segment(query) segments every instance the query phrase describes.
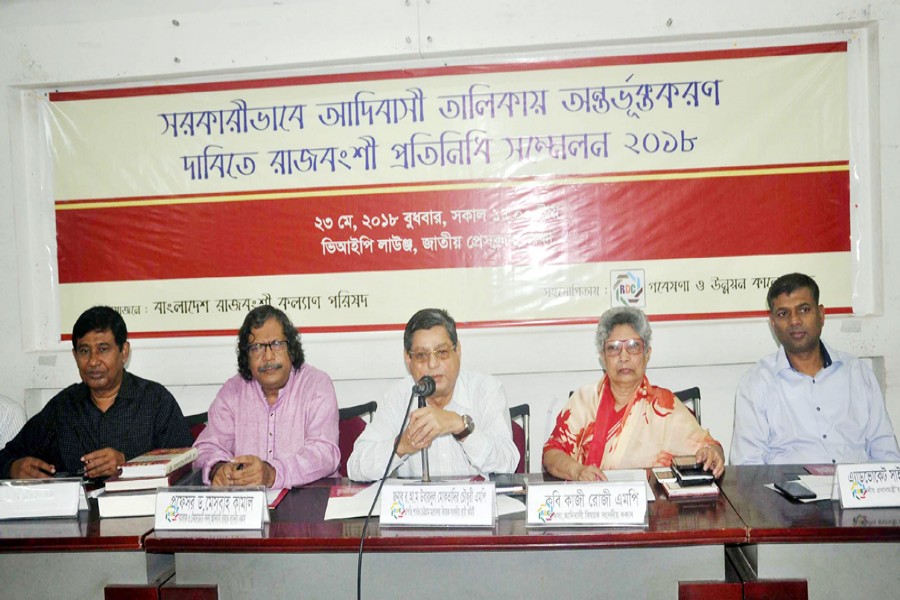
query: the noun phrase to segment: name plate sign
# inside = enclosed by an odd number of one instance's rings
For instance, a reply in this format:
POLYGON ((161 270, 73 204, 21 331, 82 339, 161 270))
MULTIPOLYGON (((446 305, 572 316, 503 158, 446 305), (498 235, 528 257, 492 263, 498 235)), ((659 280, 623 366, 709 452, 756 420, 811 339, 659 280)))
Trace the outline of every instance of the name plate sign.
POLYGON ((900 463, 868 463, 866 464, 857 464, 837 465, 835 477, 839 489, 841 508, 874 507, 900 507, 900 463))
POLYGON ((76 517, 82 500, 86 508, 87 504, 81 478, 71 478, 0 481, 0 519, 68 517, 76 517))
POLYGON ((560 526, 564 527, 581 526, 642 526, 647 524, 647 506, 646 483, 642 481, 608 481, 604 482, 557 482, 529 483, 526 501, 527 526, 560 526))
POLYGON ((495 486, 493 482, 478 482, 460 481, 423 483, 419 482, 386 482, 382 488, 380 500, 380 526, 437 526, 492 527, 496 516, 495 486))
POLYGON ((268 520, 268 512, 265 488, 225 488, 187 487, 185 488, 165 488, 159 490, 156 497, 155 528, 162 530, 241 530, 262 529, 264 522, 268 520))

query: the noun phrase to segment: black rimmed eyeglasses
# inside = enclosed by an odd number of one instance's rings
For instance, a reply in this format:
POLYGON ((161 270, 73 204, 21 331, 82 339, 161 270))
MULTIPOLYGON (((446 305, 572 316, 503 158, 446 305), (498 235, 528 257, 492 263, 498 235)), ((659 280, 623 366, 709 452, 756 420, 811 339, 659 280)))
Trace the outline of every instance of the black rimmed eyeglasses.
POLYGON ((279 353, 285 351, 288 345, 287 340, 277 340, 265 343, 252 343, 245 346, 250 355, 259 355, 264 354, 267 348, 271 349, 275 353, 279 353))

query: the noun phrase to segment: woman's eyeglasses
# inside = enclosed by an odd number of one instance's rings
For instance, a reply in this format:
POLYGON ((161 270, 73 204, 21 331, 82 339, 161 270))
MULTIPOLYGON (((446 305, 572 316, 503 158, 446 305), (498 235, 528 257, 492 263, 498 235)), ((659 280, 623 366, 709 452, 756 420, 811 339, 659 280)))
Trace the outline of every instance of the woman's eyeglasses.
POLYGON ((621 354, 623 347, 627 353, 632 355, 643 354, 645 346, 643 340, 639 338, 631 338, 633 339, 609 340, 603 346, 604 353, 608 356, 617 356, 621 354))

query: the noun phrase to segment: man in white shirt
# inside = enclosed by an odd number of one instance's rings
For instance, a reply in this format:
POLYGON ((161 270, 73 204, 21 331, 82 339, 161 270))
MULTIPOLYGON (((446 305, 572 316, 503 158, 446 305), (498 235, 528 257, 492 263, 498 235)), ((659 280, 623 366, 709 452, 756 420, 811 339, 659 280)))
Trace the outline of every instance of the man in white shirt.
POLYGON ((430 476, 441 477, 513 472, 518 464, 519 453, 512 439, 510 417, 505 393, 499 381, 493 377, 461 369, 461 345, 458 339, 455 322, 445 310, 423 309, 416 313, 407 324, 404 334, 404 359, 410 375, 396 384, 384 394, 372 421, 357 440, 348 462, 348 475, 353 480, 370 481, 382 478, 396 441, 397 447, 393 462, 400 477, 422 477, 421 450, 428 449, 430 476), (436 389, 424 408, 412 407, 407 427, 401 432, 400 428, 407 410, 413 385, 426 375, 434 379, 436 389))
POLYGON ((14 438, 25 424, 25 414, 22 407, 5 396, 0 395, 0 449, 2 449, 8 442, 14 438))
POLYGON ((819 304, 819 289, 813 278, 793 272, 774 281, 768 293, 769 321, 781 347, 775 354, 762 359, 740 379, 736 393, 734 427, 730 458, 731 464, 805 464, 883 462, 900 461, 900 452, 878 382, 869 366, 852 355, 837 351, 820 340, 825 317, 823 306, 819 304))

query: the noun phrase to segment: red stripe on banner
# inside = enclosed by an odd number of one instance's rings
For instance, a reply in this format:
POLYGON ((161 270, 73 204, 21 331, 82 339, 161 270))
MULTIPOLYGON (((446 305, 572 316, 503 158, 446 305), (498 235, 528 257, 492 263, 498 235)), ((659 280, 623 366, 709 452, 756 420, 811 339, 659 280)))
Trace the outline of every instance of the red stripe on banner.
POLYGON ((801 55, 847 52, 847 41, 785 46, 665 53, 640 55, 598 57, 553 61, 525 61, 512 63, 405 69, 385 71, 345 73, 279 78, 138 87, 130 88, 89 90, 73 92, 55 92, 48 95, 51 102, 112 98, 118 98, 279 87, 427 77, 465 75, 484 73, 511 72, 600 67, 630 65, 754 58, 759 57, 801 55))
POLYGON ((573 184, 556 182, 471 189, 445 189, 315 197, 56 210, 60 283, 224 277, 558 264, 835 252, 850 250, 849 179, 846 171, 703 177, 685 179, 573 184))

